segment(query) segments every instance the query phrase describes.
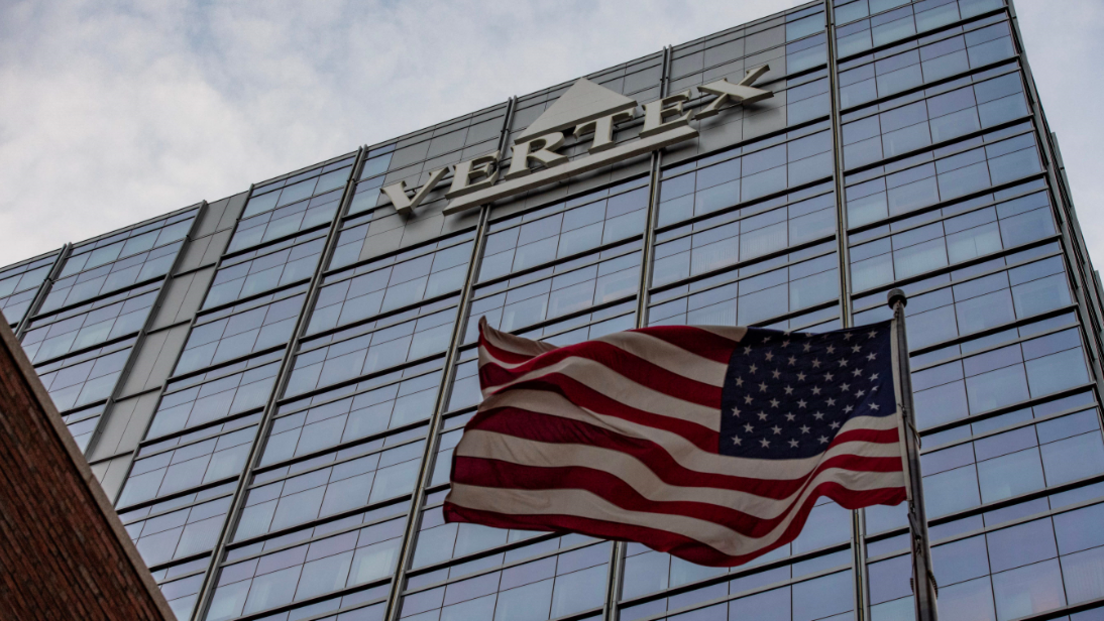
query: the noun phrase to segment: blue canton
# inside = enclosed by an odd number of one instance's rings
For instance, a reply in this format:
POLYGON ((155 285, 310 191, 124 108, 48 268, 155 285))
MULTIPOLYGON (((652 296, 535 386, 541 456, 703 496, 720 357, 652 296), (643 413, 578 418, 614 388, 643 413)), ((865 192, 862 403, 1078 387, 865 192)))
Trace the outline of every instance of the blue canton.
POLYGON ((817 334, 750 328, 730 358, 722 398, 720 453, 725 455, 767 459, 795 459, 811 457, 823 453, 844 424, 855 416, 890 416, 896 414, 891 355, 891 331, 889 321, 862 327, 817 334))

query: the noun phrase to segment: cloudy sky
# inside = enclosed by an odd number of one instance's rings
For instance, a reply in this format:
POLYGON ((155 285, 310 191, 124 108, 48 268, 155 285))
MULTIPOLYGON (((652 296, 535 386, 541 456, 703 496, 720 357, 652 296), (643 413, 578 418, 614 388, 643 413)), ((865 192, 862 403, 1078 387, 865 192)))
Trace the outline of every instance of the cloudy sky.
MULTIPOLYGON (((792 0, 579 0, 492 2, 413 0, 352 1, 304 0, 157 1, 9 0, 0 3, 0 266, 205 199, 213 200, 247 189, 249 184, 522 94, 799 4, 792 0)), ((1104 59, 1104 3, 1099 0, 1018 0, 1017 6, 1032 65, 1053 130, 1058 133, 1091 255, 1104 262, 1104 216, 1097 207, 1104 198, 1104 176, 1095 169, 1104 159, 1104 123, 1097 111, 1104 96, 1094 59, 1104 59)))

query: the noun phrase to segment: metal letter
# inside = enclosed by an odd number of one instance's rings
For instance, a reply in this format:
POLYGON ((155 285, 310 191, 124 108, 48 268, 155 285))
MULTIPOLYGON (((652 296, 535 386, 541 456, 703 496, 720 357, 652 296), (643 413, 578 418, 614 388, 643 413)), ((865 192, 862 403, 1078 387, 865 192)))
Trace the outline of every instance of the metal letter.
POLYGON ((510 168, 503 179, 511 179, 530 174, 529 164, 530 160, 535 160, 543 164, 547 168, 568 162, 567 156, 553 152, 563 144, 564 138, 563 133, 556 131, 513 146, 510 168))
POLYGON ((687 125, 690 119, 691 113, 683 114, 683 105, 690 97, 690 90, 671 95, 644 105, 645 119, 643 128, 639 137, 646 137, 655 135, 674 128, 687 125), (681 114, 677 118, 664 122, 665 118, 674 114, 681 114))
POLYGON ((451 201, 442 212, 446 215, 457 213, 512 196, 525 191, 599 169, 610 164, 657 150, 673 144, 697 137, 698 133, 693 127, 686 125, 645 138, 623 142, 615 147, 592 156, 576 158, 561 166, 539 170, 527 176, 502 182, 494 186, 461 197, 451 201))
POLYGON ((594 135, 592 144, 588 150, 589 153, 596 153, 614 147, 616 143, 612 140, 613 126, 622 121, 632 120, 635 116, 635 109, 620 112, 580 124, 574 130, 574 134, 578 138, 593 131, 594 135))
POLYGON ((477 157, 471 160, 457 164, 454 170, 454 177, 450 189, 445 196, 450 199, 492 186, 497 179, 498 171, 496 166, 499 156, 499 150, 489 154, 477 157), (484 177, 476 181, 479 177, 484 177))
POLYGON ((451 167, 446 167, 431 172, 427 181, 411 198, 407 194, 407 189, 405 181, 387 186, 381 190, 388 196, 398 213, 405 215, 411 213, 438 184, 451 167))
POLYGON ((741 103, 745 104, 752 103, 773 97, 773 92, 755 88, 750 85, 769 70, 769 65, 764 65, 748 71, 744 78, 737 84, 732 84, 725 79, 698 87, 699 91, 718 95, 708 106, 694 113, 694 119, 706 118, 718 114, 722 105, 728 102, 735 104, 741 103))

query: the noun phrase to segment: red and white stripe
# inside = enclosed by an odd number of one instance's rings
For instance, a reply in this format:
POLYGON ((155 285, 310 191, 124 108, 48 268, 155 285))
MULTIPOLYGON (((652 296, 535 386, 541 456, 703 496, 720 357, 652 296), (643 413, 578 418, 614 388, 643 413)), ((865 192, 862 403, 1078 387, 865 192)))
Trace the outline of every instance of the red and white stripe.
POLYGON ((719 453, 721 394, 730 354, 746 332, 743 328, 670 326, 625 332, 562 348, 498 332, 480 321, 479 366, 484 400, 454 451, 451 489, 444 506, 446 520, 518 529, 577 532, 598 537, 635 541, 699 564, 728 567, 745 563, 797 538, 818 498, 825 495, 846 508, 898 503, 905 495, 897 417, 856 417, 847 422, 821 455, 805 459, 771 460, 727 456, 719 453))

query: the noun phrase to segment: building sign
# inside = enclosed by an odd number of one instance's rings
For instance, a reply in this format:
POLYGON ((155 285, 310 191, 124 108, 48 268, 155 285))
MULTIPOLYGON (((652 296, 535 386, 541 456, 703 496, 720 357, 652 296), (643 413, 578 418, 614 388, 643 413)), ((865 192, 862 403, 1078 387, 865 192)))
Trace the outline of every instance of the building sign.
POLYGON ((431 172, 425 184, 411 193, 404 182, 383 187, 382 191, 400 213, 411 213, 451 170, 453 174, 445 214, 458 213, 486 204, 696 137, 698 133, 690 122, 713 116, 729 106, 752 103, 773 97, 773 92, 751 86, 770 69, 765 65, 749 71, 738 84, 725 79, 697 87, 698 92, 715 96, 706 106, 697 111, 685 112, 683 108, 694 92, 690 89, 643 105, 644 123, 638 139, 618 145, 613 138, 616 125, 636 118, 637 101, 581 77, 535 121, 515 138, 508 167, 503 171, 498 164, 501 155, 498 151, 431 172), (577 137, 593 135, 587 156, 572 160, 556 151, 564 144, 567 129, 577 137))

